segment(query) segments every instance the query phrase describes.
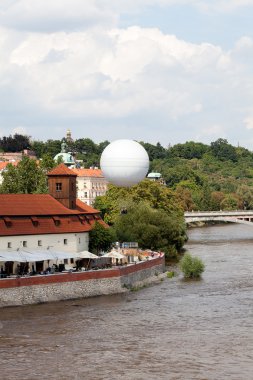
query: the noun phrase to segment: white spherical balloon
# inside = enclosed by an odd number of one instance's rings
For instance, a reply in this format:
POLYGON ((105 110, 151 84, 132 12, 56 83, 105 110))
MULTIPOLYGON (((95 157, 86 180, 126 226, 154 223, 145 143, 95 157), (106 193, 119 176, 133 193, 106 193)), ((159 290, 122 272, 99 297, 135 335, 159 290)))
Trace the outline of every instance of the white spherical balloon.
POLYGON ((111 183, 117 186, 129 187, 138 183, 145 178, 149 168, 149 158, 147 153, 143 146, 133 140, 121 139, 122 140, 117 140, 109 144, 104 150, 101 156, 100 163, 101 169, 106 179, 111 183))

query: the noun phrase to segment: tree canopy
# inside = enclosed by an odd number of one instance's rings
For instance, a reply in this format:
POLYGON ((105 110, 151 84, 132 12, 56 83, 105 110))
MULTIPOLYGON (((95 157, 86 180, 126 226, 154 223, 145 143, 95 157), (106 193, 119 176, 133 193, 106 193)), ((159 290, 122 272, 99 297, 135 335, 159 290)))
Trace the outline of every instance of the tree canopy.
POLYGON ((19 134, 14 134, 14 136, 11 135, 7 137, 5 136, 1 138, 0 139, 0 151, 7 152, 20 152, 24 150, 25 149, 29 149, 31 148, 30 137, 28 136, 23 135, 19 134))
POLYGON ((33 159, 31 159, 27 156, 23 156, 22 160, 15 166, 11 164, 8 164, 5 171, 2 173, 3 181, 0 187, 0 192, 3 193, 46 193, 48 192, 47 183, 47 178, 46 174, 48 170, 52 169, 55 163, 51 157, 46 154, 42 160, 41 159, 40 165, 33 159))
POLYGON ((94 253, 96 254, 102 251, 105 252, 109 251, 112 246, 112 243, 116 241, 116 237, 115 233, 113 229, 104 227, 100 223, 96 221, 92 229, 89 234, 89 250, 94 253))

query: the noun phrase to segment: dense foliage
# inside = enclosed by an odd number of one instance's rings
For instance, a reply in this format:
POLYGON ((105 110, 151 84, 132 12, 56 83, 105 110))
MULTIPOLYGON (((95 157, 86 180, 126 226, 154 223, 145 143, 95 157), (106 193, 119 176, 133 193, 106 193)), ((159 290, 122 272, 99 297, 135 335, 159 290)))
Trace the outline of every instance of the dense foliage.
POLYGON ((92 230, 90 231, 89 236, 89 250, 94 253, 96 254, 102 251, 105 252, 109 251, 112 246, 112 243, 116 241, 116 237, 113 229, 109 228, 106 228, 100 224, 101 223, 96 222, 92 230))
POLYGON ((0 139, 0 151, 7 152, 19 152, 25 149, 30 149, 31 145, 30 140, 28 136, 20 135, 21 134, 16 134, 13 136, 5 136, 1 138, 0 139))
POLYGON ((23 156, 22 160, 15 166, 11 164, 8 164, 5 171, 2 174, 3 180, 0 186, 0 193, 25 193, 29 194, 34 193, 48 193, 47 180, 46 173, 56 164, 53 159, 49 155, 45 155, 39 164, 33 159, 31 159, 27 156, 23 156))
POLYGON ((192 256, 188 253, 186 253, 180 261, 179 265, 183 273, 185 278, 199 278, 203 272, 205 268, 205 266, 201 259, 192 256))
POLYGON ((95 203, 95 207, 101 210, 102 215, 107 223, 113 226, 118 241, 138 241, 140 247, 144 249, 147 248, 154 250, 161 250, 165 252, 168 257, 175 257, 183 246, 187 238, 182 209, 176 201, 176 195, 174 191, 159 183, 147 180, 145 180, 137 185, 130 188, 119 188, 111 185, 105 196, 97 197, 95 203))
MULTIPOLYGON (((110 186, 106 196, 97 198, 95 207, 101 210, 102 215, 107 223, 113 226, 119 240, 138 240, 142 248, 165 249, 172 254, 181 248, 186 238, 183 217, 183 211, 200 210, 212 210, 253 209, 253 153, 243 147, 234 147, 226 140, 220 138, 209 145, 198 142, 189 141, 171 146, 163 147, 160 143, 154 144, 140 142, 148 152, 150 160, 150 167, 149 171, 160 172, 164 181, 164 185, 147 180, 142 181, 139 185, 128 189, 110 186)), ((25 157, 16 167, 9 165, 7 169, 3 174, 3 182, 0 188, 1 192, 11 193, 20 192, 30 193, 47 191, 45 172, 54 166, 53 158, 61 149, 62 140, 33 141, 27 136, 16 135, 0 138, 0 151, 16 152, 28 148, 33 149, 40 160, 39 165, 25 157)), ((97 144, 88 138, 81 138, 68 143, 68 151, 71 151, 84 167, 98 166, 102 151, 110 142, 106 141, 97 144)), ((97 234, 102 232, 94 230, 97 234)))

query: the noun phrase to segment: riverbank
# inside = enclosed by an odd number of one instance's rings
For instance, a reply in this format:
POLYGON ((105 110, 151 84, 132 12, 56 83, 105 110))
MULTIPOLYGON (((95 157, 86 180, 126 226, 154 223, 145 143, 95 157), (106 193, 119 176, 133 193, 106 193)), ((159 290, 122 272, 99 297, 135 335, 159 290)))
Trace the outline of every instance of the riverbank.
POLYGON ((0 279, 0 307, 28 305, 65 300, 91 297, 95 296, 121 293, 125 292, 134 287, 141 287, 153 281, 157 280, 157 276, 165 271, 165 263, 164 256, 160 256, 143 261, 125 266, 119 266, 109 269, 93 270, 82 272, 76 272, 60 273, 25 277, 0 279))

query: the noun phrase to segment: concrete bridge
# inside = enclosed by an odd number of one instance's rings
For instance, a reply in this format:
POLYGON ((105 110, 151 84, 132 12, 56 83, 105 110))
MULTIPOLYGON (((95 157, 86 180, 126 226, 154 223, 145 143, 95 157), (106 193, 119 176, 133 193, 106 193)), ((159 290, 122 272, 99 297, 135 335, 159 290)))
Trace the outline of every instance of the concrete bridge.
POLYGON ((253 210, 237 210, 235 211, 199 211, 185 212, 184 215, 186 224, 188 224, 194 222, 201 222, 199 221, 206 222, 212 221, 215 222, 225 222, 238 223, 245 224, 253 226, 253 210))

